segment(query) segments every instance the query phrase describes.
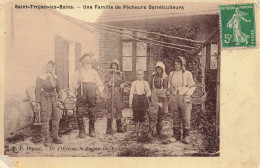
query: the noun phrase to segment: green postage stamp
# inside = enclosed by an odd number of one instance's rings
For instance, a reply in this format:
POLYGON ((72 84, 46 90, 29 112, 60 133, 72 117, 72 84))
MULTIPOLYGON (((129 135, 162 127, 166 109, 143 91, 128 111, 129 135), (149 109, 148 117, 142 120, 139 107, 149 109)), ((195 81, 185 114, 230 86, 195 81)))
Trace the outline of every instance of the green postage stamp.
POLYGON ((222 48, 244 47, 255 47, 256 45, 256 36, 255 23, 254 4, 242 4, 238 5, 221 5, 220 8, 221 35, 222 39, 222 48))

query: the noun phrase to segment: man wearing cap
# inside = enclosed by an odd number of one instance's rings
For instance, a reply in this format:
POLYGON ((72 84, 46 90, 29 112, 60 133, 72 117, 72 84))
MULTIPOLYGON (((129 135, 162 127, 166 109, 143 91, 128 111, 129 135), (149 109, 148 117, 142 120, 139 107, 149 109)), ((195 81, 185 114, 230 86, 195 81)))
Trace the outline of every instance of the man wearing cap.
POLYGON ((181 133, 180 129, 182 123, 183 129, 183 135, 182 142, 186 144, 190 143, 189 142, 190 126, 190 121, 192 105, 191 103, 190 96, 192 95, 195 90, 195 83, 193 79, 192 74, 190 71, 186 70, 186 61, 184 57, 179 56, 175 58, 174 68, 175 66, 175 71, 170 72, 169 77, 168 87, 169 101, 170 108, 173 114, 173 141, 177 141, 181 140, 181 133))
POLYGON ((103 91, 104 89, 103 84, 97 72, 93 69, 91 64, 92 60, 92 55, 90 54, 85 54, 81 56, 79 60, 80 64, 80 69, 76 70, 75 74, 73 78, 72 86, 76 91, 77 95, 76 110, 76 116, 78 124, 79 130, 79 138, 85 138, 86 136, 83 118, 85 111, 89 112, 88 113, 89 121, 89 136, 91 137, 95 137, 95 129, 94 131, 96 117, 95 119, 96 111, 96 90, 98 90, 100 95, 103 97, 103 91))

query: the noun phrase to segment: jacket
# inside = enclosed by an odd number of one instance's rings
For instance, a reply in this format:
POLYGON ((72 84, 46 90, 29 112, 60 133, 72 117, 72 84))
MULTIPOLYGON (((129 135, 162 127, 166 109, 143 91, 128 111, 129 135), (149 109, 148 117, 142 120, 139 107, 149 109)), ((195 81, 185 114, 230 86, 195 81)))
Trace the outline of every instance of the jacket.
POLYGON ((54 74, 44 74, 39 76, 38 76, 36 80, 35 95, 35 102, 38 103, 40 102, 40 95, 41 91, 45 91, 45 95, 53 96, 57 94, 60 90, 58 83, 57 76, 54 74), (49 76, 51 75, 52 77, 49 76))
POLYGON ((176 94, 179 92, 179 95, 192 95, 196 88, 195 82, 194 82, 192 74, 190 71, 186 70, 186 61, 184 57, 178 56, 182 63, 182 69, 180 72, 176 71, 174 71, 170 72, 169 77, 168 88, 171 93, 176 94), (182 80, 178 82, 177 79, 177 78, 179 78, 182 80), (182 76, 179 76, 180 75, 182 76))

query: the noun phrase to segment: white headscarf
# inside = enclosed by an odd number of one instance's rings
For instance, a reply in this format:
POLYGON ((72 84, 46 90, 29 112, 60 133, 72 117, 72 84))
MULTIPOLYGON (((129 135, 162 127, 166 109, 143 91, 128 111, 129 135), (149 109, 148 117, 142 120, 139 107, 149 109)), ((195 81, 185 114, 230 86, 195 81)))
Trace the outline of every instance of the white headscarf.
POLYGON ((113 59, 110 65, 110 69, 112 64, 113 63, 117 64, 117 70, 120 70, 119 59, 115 58, 116 59, 113 59))
POLYGON ((186 69, 186 59, 185 58, 181 56, 177 56, 177 58, 179 58, 181 62, 182 66, 182 70, 185 71, 186 69))
POLYGON ((151 75, 152 75, 152 76, 156 74, 156 69, 155 71, 156 67, 161 67, 163 71, 162 77, 164 80, 167 76, 166 72, 165 71, 165 66, 163 62, 159 61, 156 63, 156 65, 154 71, 151 75))

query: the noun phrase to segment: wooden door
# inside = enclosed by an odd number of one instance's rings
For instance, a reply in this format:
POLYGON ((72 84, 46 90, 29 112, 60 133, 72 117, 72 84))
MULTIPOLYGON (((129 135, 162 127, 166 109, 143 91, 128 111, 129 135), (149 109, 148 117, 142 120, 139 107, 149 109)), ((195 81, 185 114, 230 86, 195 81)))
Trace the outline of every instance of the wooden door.
POLYGON ((79 59, 81 55, 81 44, 76 42, 75 45, 75 70, 79 69, 80 65, 79 67, 79 59))
POLYGON ((56 74, 58 78, 58 82, 60 86, 61 89, 68 88, 69 86, 69 42, 65 40, 61 37, 59 36, 55 36, 55 56, 56 70, 56 74))

